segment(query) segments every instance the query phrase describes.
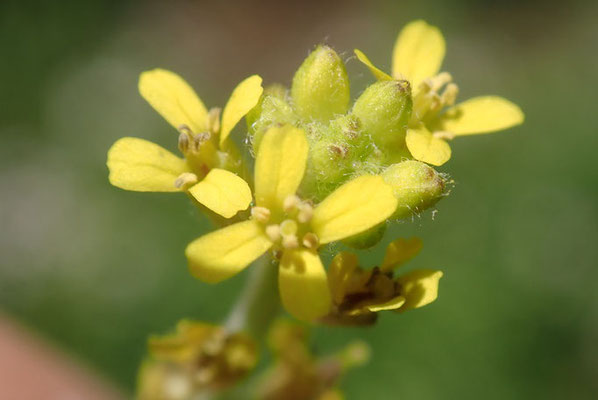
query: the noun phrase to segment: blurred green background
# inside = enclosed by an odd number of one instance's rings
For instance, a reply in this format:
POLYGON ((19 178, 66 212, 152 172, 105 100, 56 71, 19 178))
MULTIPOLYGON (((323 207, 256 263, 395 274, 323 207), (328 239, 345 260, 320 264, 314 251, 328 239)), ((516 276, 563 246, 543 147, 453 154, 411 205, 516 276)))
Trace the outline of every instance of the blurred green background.
MULTIPOLYGON (((461 99, 483 94, 499 94, 519 104, 526 114, 526 124, 503 133, 454 140, 452 160, 441 168, 457 181, 450 197, 439 203, 434 219, 430 213, 392 229, 393 236, 421 236, 425 249, 409 266, 444 269, 439 300, 429 307, 402 315, 383 315, 377 327, 363 329, 317 328, 314 332, 315 349, 324 353, 338 348, 356 337, 371 342, 374 358, 368 366, 352 371, 341 384, 349 399, 544 398, 598 398, 598 194, 596 89, 598 65, 598 4, 592 1, 544 2, 459 0, 449 2, 395 1, 278 2, 274 1, 151 2, 90 0, 51 2, 1 2, 0 9, 1 76, 0 83, 0 221, 0 307, 130 393, 148 333, 167 331, 179 318, 190 317, 217 322, 223 318, 242 285, 245 274, 213 287, 190 278, 183 253, 185 245, 210 227, 182 195, 126 193, 107 184, 106 151, 119 136, 141 136, 175 151, 177 134, 137 95, 138 73, 157 66, 177 71, 191 83, 208 106, 222 105, 237 82, 252 73, 260 73, 267 83, 289 83, 295 69, 314 45, 326 41, 347 59, 355 97, 373 79, 351 54, 354 47, 364 50, 377 65, 389 70, 391 50, 398 30, 411 19, 422 18, 443 29, 448 45, 444 66, 459 82, 461 99)), ((379 261, 380 252, 365 253, 370 265, 379 261)))

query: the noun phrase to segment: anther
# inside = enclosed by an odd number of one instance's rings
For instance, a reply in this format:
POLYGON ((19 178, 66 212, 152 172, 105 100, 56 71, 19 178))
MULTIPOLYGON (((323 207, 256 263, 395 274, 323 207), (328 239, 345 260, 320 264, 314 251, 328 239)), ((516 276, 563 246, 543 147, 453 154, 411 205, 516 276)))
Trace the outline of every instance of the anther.
POLYGON ((446 106, 452 106, 455 102, 459 91, 458 87, 455 83, 451 83, 446 86, 446 87, 443 93, 442 94, 442 101, 445 107, 446 106))
POLYGON ((310 232, 307 232, 303 237, 302 242, 303 246, 309 249, 316 250, 319 245, 319 238, 314 233, 310 232))
POLYGON ((175 188, 184 188, 191 185, 192 184, 196 183, 198 181, 198 177, 194 173, 187 172, 180 174, 177 178, 174 183, 175 188))
POLYGON ((346 147, 333 144, 329 146, 329 150, 335 155, 343 158, 346 156, 348 151, 346 147))
POLYGON ((300 203, 301 202, 298 196, 294 195, 290 195, 285 198, 285 199, 283 203, 283 210, 287 213, 289 213, 295 210, 296 210, 300 203))
POLYGON ((437 91, 445 85, 452 81, 452 76, 447 72, 441 72, 441 73, 432 78, 432 90, 437 91))
POLYGON ((181 132, 178 138, 178 147, 182 154, 186 153, 189 147, 189 135, 185 132, 181 132))
POLYGON ((437 131, 433 132, 433 134, 434 137, 439 139, 450 140, 454 139, 455 135, 454 133, 446 131, 437 131))
POLYGON ((310 221, 313 216, 313 208, 310 204, 306 203, 302 203, 299 208, 299 213, 297 217, 297 220, 301 223, 306 223, 310 221))
POLYGON ((182 133, 186 134, 190 136, 192 136, 193 133, 189 126, 185 124, 182 124, 178 126, 178 130, 182 133))
POLYGON ((202 132, 197 134, 196 134, 193 139, 194 143, 194 147, 196 151, 198 151, 202 144, 210 139, 211 135, 210 132, 202 132))
POLYGON ((271 214, 270 210, 268 208, 256 206, 251 209, 251 214, 254 219, 261 223, 266 223, 269 221, 271 214))
POLYGON ((283 221, 280 225, 280 230, 283 237, 288 236, 295 235, 297 232, 298 228, 297 224, 294 220, 288 219, 283 221))
POLYGON ((297 236, 293 234, 294 235, 283 236, 282 242, 282 246, 286 249, 294 249, 298 247, 299 247, 297 236))
POLYGON ((215 108, 211 108, 208 113, 208 130, 213 133, 216 133, 220 131, 220 117, 221 109, 216 107, 215 108))
POLYGON ((280 226, 275 224, 271 224, 273 225, 268 225, 265 230, 265 232, 268 237, 271 241, 276 242, 281 238, 280 226))

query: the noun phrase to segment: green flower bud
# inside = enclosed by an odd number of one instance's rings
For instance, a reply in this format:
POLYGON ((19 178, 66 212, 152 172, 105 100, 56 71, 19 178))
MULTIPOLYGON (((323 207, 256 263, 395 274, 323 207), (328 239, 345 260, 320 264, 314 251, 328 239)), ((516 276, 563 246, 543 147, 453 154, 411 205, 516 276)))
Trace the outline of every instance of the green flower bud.
POLYGON ((412 107, 412 102, 410 86, 408 82, 403 80, 393 80, 391 81, 381 81, 370 85, 356 101, 353 107, 352 114, 359 118, 363 132, 371 137, 372 141, 385 156, 388 163, 396 162, 409 155, 405 143, 405 136, 407 125, 411 115, 412 107))
POLYGON ((329 47, 320 45, 316 48, 304 61, 294 76, 291 89, 291 94, 297 114, 303 118, 324 121, 328 121, 338 114, 343 114, 347 112, 350 99, 349 81, 344 64, 336 52, 329 47))
POLYGON ((383 237, 386 231, 387 226, 386 221, 380 224, 373 227, 366 231, 354 236, 348 238, 342 241, 346 245, 352 247, 356 249, 367 249, 372 247, 378 243, 383 237))
POLYGON ((393 218, 402 219, 415 215, 433 206, 443 195, 446 184, 446 180, 436 171, 431 167, 424 163, 414 160, 410 160, 392 165, 385 170, 382 175, 386 183, 392 186, 395 196, 398 200, 398 206, 393 218))
POLYGON ((288 104, 285 98, 285 91, 276 91, 271 94, 265 93, 258 104, 250 111, 246 118, 248 131, 247 135, 252 145, 253 150, 256 154, 262 137, 268 128, 275 124, 286 124, 297 125, 298 117, 293 111, 292 107, 288 104))

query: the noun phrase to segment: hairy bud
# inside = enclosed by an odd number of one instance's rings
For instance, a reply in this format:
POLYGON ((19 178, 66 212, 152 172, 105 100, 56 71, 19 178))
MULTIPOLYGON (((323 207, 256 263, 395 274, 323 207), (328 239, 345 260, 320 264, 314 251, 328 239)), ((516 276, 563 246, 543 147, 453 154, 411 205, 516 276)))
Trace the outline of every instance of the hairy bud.
POLYGON ((343 114, 347 112, 350 99, 349 81, 344 64, 336 52, 329 47, 320 45, 316 48, 304 61, 294 76, 291 89, 291 94, 297 114, 303 118, 327 121, 339 114, 343 114))
POLYGON ((402 219, 415 215, 433 206, 440 198, 444 192, 446 181, 440 174, 431 167, 424 163, 417 161, 411 160, 395 164, 388 167, 382 175, 386 183, 392 186, 395 197, 399 200, 398 206, 393 218, 402 219))
POLYGON ((352 114, 359 118, 363 132, 371 137, 374 143, 385 155, 388 163, 397 162, 407 155, 405 143, 405 133, 412 109, 412 103, 410 86, 407 81, 397 80, 381 81, 370 85, 356 101, 352 110, 352 114))

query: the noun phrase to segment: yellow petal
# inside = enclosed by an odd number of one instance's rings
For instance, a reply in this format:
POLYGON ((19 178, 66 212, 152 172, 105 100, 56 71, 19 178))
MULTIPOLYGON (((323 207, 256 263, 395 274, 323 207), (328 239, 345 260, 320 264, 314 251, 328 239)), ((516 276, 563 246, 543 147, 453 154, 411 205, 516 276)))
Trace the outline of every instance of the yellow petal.
POLYGON ((377 80, 393 80, 390 76, 381 70, 374 66, 364 53, 357 49, 354 49, 354 53, 355 53, 359 61, 366 65, 377 80))
POLYGON ((365 307, 372 312, 376 312, 388 310, 394 310, 399 308, 405 304, 406 300, 403 296, 397 296, 387 301, 374 304, 372 304, 365 307))
POLYGON ((406 239, 400 238, 390 243, 387 247, 385 257, 380 267, 383 272, 391 271, 408 261, 420 252, 423 244, 420 238, 414 238, 406 239))
POLYGON ((279 288, 282 304, 289 313, 300 320, 311 321, 327 314, 330 310, 331 302, 326 273, 318 254, 310 250, 304 249, 285 250, 280 263, 279 272, 279 288))
POLYGON ((438 287, 439 281, 443 274, 441 271, 427 270, 415 270, 397 279, 397 281, 401 287, 401 295, 406 298, 406 302, 400 309, 400 311, 404 311, 410 309, 422 307, 436 300, 438 293, 438 287))
POLYGON ((451 156, 451 148, 445 140, 434 137, 425 127, 421 126, 417 128, 408 129, 406 137, 406 143, 408 148, 414 159, 425 162, 432 165, 439 166, 443 164, 449 160, 451 156))
POLYGON ((346 183, 333 192, 316 207, 311 223, 313 231, 318 237, 321 244, 327 243, 349 237, 362 232, 374 226, 387 219, 396 209, 397 201, 390 186, 385 183, 382 177, 373 175, 364 175, 346 183))
POLYGON ((351 283, 351 278, 358 265, 358 258, 355 254, 347 252, 341 252, 334 257, 328 270, 328 283, 333 300, 336 304, 340 304, 343 300, 347 291, 348 287, 351 283))
POLYGON ((447 131, 457 136, 466 135, 488 133, 504 129, 521 124, 524 120, 524 115, 520 108, 515 104, 503 98, 496 96, 483 96, 470 99, 451 108, 447 109, 445 113, 438 117, 437 121, 432 122, 433 129, 440 131, 447 131))
POLYGON ((187 125, 193 132, 198 133, 205 131, 207 127, 207 122, 208 116, 206 108, 195 92, 180 76, 170 71, 162 69, 155 69, 141 73, 138 86, 141 96, 164 118, 174 127, 178 130, 181 125, 187 125))
POLYGON ((263 91, 261 84, 263 79, 257 75, 252 75, 241 82, 233 91, 223 111, 220 135, 220 145, 222 145, 238 122, 256 105, 263 91))
POLYGON ((109 179, 111 184, 122 189, 145 192, 169 192, 182 191, 174 186, 174 182, 181 173, 190 171, 186 161, 178 157, 161 147, 151 142, 139 138, 125 137, 116 141, 108 151, 107 164, 110 172, 109 179))
POLYGON ((211 210, 226 218, 230 218, 235 215, 238 211, 246 209, 251 202, 252 198, 251 190, 246 182, 234 173, 221 169, 212 169, 204 179, 189 189, 189 191, 196 200, 211 210))
POLYGON ((424 20, 418 20, 412 22, 405 26, 399 34, 394 46, 393 55, 393 59, 392 76, 396 79, 405 78, 410 81, 414 89, 418 87, 420 82, 427 78, 435 75, 439 72, 445 53, 445 41, 442 34, 438 28, 427 24, 424 20))
POLYGON ((304 175, 309 146, 305 134, 302 130, 288 125, 280 127, 272 127, 264 134, 257 154, 255 168, 255 192, 257 205, 272 209, 280 209, 286 197, 295 193, 304 175))
POLYGON ((261 226, 256 221, 246 221, 234 224, 203 236, 190 243, 185 251, 191 273, 196 277, 208 283, 216 283, 226 279, 238 273, 270 248, 272 244, 265 235, 261 226))

